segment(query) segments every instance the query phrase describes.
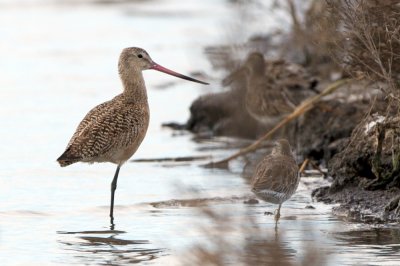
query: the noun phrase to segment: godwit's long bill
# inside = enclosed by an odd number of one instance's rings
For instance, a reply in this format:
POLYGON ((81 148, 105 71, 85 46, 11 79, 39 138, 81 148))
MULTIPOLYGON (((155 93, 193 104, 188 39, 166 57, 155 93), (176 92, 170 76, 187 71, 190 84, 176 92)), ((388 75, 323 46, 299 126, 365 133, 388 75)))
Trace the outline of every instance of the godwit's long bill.
POLYGON ((123 92, 112 99, 93 108, 84 118, 78 126, 65 151, 57 160, 62 167, 78 162, 94 163, 95 162, 109 162, 117 164, 117 168, 111 184, 111 195, 110 214, 111 228, 114 229, 114 218, 113 214, 114 204, 114 197, 120 168, 136 151, 140 145, 146 134, 149 122, 149 110, 146 89, 142 73, 143 70, 152 69, 160 71, 179 78, 203 84, 208 84, 208 83, 186 76, 168 69, 157 64, 153 61, 145 50, 135 47, 130 47, 123 50, 120 56, 118 66, 119 73, 123 86, 123 92))
POLYGON ((191 81, 203 84, 205 85, 209 85, 210 84, 205 82, 189 77, 184 75, 176 72, 164 67, 153 62, 154 64, 151 68, 151 69, 159 71, 176 77, 190 81, 191 81))

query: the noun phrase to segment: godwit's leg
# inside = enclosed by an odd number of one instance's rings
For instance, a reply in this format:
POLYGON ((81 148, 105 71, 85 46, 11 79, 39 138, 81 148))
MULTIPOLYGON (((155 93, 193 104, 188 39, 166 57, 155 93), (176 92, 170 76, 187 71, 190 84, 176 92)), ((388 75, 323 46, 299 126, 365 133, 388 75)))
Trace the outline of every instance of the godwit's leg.
POLYGON ((114 199, 115 191, 117 187, 117 181, 120 168, 121 165, 118 165, 113 179, 111 185, 111 197, 110 214, 110 220, 112 227, 114 224, 113 210, 114 208, 114 199))

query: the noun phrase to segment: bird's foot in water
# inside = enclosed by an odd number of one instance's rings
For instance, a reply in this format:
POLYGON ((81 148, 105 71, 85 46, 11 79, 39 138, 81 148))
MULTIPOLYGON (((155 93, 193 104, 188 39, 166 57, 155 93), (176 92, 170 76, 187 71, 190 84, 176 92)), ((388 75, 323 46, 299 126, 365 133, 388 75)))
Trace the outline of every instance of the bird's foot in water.
POLYGON ((277 224, 278 220, 279 222, 280 216, 280 210, 278 209, 274 212, 275 215, 274 217, 277 224))

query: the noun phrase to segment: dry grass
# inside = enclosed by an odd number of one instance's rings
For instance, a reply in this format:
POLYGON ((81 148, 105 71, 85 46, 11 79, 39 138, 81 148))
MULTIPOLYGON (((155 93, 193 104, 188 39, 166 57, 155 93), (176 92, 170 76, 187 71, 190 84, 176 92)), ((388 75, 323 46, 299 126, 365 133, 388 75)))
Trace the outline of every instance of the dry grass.
POLYGON ((281 57, 289 60, 294 60, 306 67, 313 74, 317 75, 322 79, 329 79, 333 72, 344 73, 360 79, 366 79, 380 87, 390 104, 399 105, 400 97, 400 48, 400 4, 398 0, 311 0, 304 3, 307 7, 304 11, 298 10, 294 0, 286 0, 286 9, 292 20, 291 30, 280 47, 281 57))
POLYGON ((336 58, 337 61, 341 62, 345 70, 350 74, 359 78, 364 78, 379 84, 390 105, 393 103, 397 105, 400 103, 400 85, 398 81, 400 77, 400 22, 398 19, 400 15, 400 6, 399 1, 387 0, 382 1, 362 0, 328 0, 328 7, 329 12, 336 15, 336 21, 340 21, 340 23, 335 22, 336 31, 341 33, 342 37, 340 42, 336 42, 336 48, 339 52, 335 54, 341 57, 336 58))
POLYGON ((332 60, 332 53, 336 54, 335 44, 343 37, 335 30, 340 21, 333 19, 338 16, 326 7, 329 7, 325 1, 317 0, 311 0, 304 3, 308 6, 305 11, 298 10, 293 0, 287 0, 286 9, 292 20, 291 26, 291 30, 288 35, 288 41, 282 44, 280 52, 281 56, 289 61, 294 60, 306 67, 312 74, 317 75, 323 79, 330 79, 332 72, 341 72, 341 68, 336 61, 332 60), (293 56, 287 57, 288 54, 293 56))

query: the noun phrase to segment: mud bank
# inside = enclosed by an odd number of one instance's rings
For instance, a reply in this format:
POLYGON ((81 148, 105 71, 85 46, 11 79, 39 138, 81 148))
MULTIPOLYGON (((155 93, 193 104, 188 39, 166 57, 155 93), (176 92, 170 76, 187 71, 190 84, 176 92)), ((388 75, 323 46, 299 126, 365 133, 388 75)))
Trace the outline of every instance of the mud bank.
POLYGON ((313 196, 318 200, 330 203, 341 203, 340 207, 334 208, 334 213, 340 216, 344 216, 350 219, 366 222, 400 222, 400 168, 399 164, 400 148, 400 116, 386 117, 376 115, 368 117, 354 129, 350 137, 343 142, 341 149, 328 163, 328 170, 334 181, 330 187, 325 187, 317 189, 313 192, 313 196))
POLYGON ((367 191, 359 187, 347 187, 337 192, 333 193, 329 192, 331 187, 327 186, 316 189, 312 192, 312 196, 315 200, 330 204, 338 203, 340 205, 332 209, 333 214, 346 220, 350 221, 368 223, 374 224, 381 223, 400 222, 400 209, 398 206, 400 190, 395 188, 390 190, 367 191))

